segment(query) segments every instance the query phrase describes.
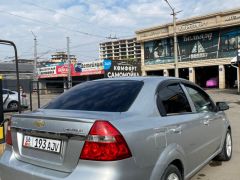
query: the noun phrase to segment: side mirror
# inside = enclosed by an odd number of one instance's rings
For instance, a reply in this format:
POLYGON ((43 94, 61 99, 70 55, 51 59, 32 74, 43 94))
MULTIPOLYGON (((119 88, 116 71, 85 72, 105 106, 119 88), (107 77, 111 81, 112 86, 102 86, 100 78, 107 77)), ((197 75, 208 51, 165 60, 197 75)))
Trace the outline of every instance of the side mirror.
POLYGON ((224 111, 229 109, 229 107, 227 103, 225 102, 217 102, 216 104, 218 112, 219 111, 224 111))

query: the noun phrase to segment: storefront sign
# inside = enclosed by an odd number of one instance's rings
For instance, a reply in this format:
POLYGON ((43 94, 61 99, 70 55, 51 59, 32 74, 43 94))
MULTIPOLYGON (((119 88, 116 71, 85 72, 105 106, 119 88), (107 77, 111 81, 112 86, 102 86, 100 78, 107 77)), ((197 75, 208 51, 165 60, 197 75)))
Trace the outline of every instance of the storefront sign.
MULTIPOLYGON (((68 65, 66 64, 61 66, 56 66, 56 74, 68 74, 68 65)), ((71 64, 71 69, 73 69, 73 64, 71 64)))
MULTIPOLYGON (((199 33, 182 36, 178 36, 179 48, 179 54, 181 61, 195 60, 199 59, 216 58, 218 45, 219 41, 219 32, 217 31, 211 31, 213 32, 203 33, 199 33)), ((144 43, 144 57, 145 61, 149 64, 153 64, 170 63, 173 58, 174 51, 173 50, 173 43, 174 45, 172 38, 164 38, 166 39, 154 40, 156 41, 151 41, 144 43)))
POLYGON ((240 20, 240 15, 233 15, 231 16, 227 16, 225 20, 227 22, 240 20))
POLYGON ((188 30, 193 30, 205 27, 209 24, 208 23, 207 21, 202 21, 198 22, 195 22, 181 25, 178 29, 179 32, 190 31, 188 30))
MULTIPOLYGON (((80 76, 93 75, 104 74, 103 63, 102 59, 101 61, 83 62, 84 63, 71 64, 71 76, 80 76)), ((63 64, 65 65, 53 65, 45 67, 39 68, 38 70, 39 78, 46 78, 63 77, 67 77, 68 73, 68 64, 63 64)))
MULTIPOLYGON (((121 61, 111 61, 111 66, 108 66, 108 69, 105 69, 105 77, 109 78, 118 77, 127 77, 127 76, 131 77, 136 76, 140 76, 141 74, 141 68, 140 63, 133 62, 121 61)), ((106 63, 109 63, 109 59, 108 62, 106 63)))
POLYGON ((99 61, 95 61, 87 62, 77 63, 74 67, 75 72, 81 72, 94 71, 103 70, 103 60, 97 60, 99 61))
POLYGON ((183 36, 183 41, 186 42, 194 41, 199 40, 212 40, 213 34, 214 33, 205 33, 197 35, 183 36))
POLYGON ((56 66, 48 66, 46 67, 38 68, 38 78, 46 78, 52 75, 56 75, 57 74, 56 71, 56 66))
POLYGON ((161 29, 149 32, 141 33, 138 37, 139 40, 142 40, 146 38, 153 38, 162 36, 164 34, 168 33, 168 28, 163 28, 161 29))

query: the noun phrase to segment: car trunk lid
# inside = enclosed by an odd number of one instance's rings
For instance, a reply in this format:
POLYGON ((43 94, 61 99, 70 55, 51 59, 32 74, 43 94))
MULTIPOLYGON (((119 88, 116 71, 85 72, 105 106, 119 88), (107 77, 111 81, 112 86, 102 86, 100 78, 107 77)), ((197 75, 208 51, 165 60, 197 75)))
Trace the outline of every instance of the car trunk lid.
POLYGON ((35 112, 27 114, 17 115, 13 116, 12 121, 12 129, 11 127, 12 134, 13 148, 16 158, 22 161, 56 170, 67 172, 72 172, 75 167, 77 166, 83 145, 92 126, 95 121, 101 119, 109 120, 117 118, 120 113, 109 113, 80 111, 58 110, 40 110, 35 112), (46 146, 50 141, 50 147, 48 148, 39 146, 40 138, 42 142, 46 140, 46 146), (33 145, 34 146, 29 146, 28 142, 29 143, 33 145))

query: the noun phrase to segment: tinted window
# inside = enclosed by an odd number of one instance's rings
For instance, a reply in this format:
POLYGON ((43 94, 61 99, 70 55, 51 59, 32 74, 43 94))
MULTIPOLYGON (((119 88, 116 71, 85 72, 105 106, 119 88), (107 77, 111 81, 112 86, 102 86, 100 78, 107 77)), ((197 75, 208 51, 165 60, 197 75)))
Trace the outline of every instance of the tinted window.
POLYGON ((14 92, 10 91, 9 90, 9 94, 16 94, 14 92))
POLYGON ((171 114, 180 113, 191 112, 191 109, 188 101, 180 85, 178 84, 172 84, 160 90, 159 94, 159 98, 162 104, 165 111, 164 115, 165 114, 171 114))
POLYGON ((51 102, 44 108, 49 109, 59 109, 78 110, 95 111, 118 112, 122 112, 127 111, 135 99, 141 88, 144 82, 138 81, 119 81, 109 80, 107 81, 94 81, 83 83, 79 85, 74 87, 51 102))
POLYGON ((8 94, 8 91, 4 90, 2 90, 3 95, 4 94, 8 94))
POLYGON ((201 90, 195 87, 190 86, 186 85, 185 86, 193 102, 197 112, 211 111, 215 111, 215 106, 211 100, 208 95, 201 90))

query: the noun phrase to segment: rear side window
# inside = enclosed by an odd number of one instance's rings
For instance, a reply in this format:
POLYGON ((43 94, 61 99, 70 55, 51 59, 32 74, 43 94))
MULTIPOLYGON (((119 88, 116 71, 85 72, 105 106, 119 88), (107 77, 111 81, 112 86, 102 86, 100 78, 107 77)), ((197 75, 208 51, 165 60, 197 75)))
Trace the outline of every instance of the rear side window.
POLYGON ((9 90, 9 94, 12 94, 10 95, 15 94, 14 92, 10 91, 9 90))
POLYGON ((158 108, 163 108, 165 112, 163 113, 164 115, 179 114, 188 112, 192 112, 191 109, 190 105, 180 85, 178 84, 172 84, 163 88, 159 91, 158 98, 160 99, 160 103, 163 104, 158 108))
POLYGON ((94 81, 83 83, 79 85, 74 87, 65 93, 64 93, 44 107, 46 109, 58 109, 77 110, 94 111, 117 112, 122 112, 127 111, 137 96, 143 85, 143 81, 124 80, 126 81, 114 80, 109 80, 107 81, 94 81))
POLYGON ((4 94, 8 94, 9 93, 5 90, 2 90, 3 95, 4 94))

